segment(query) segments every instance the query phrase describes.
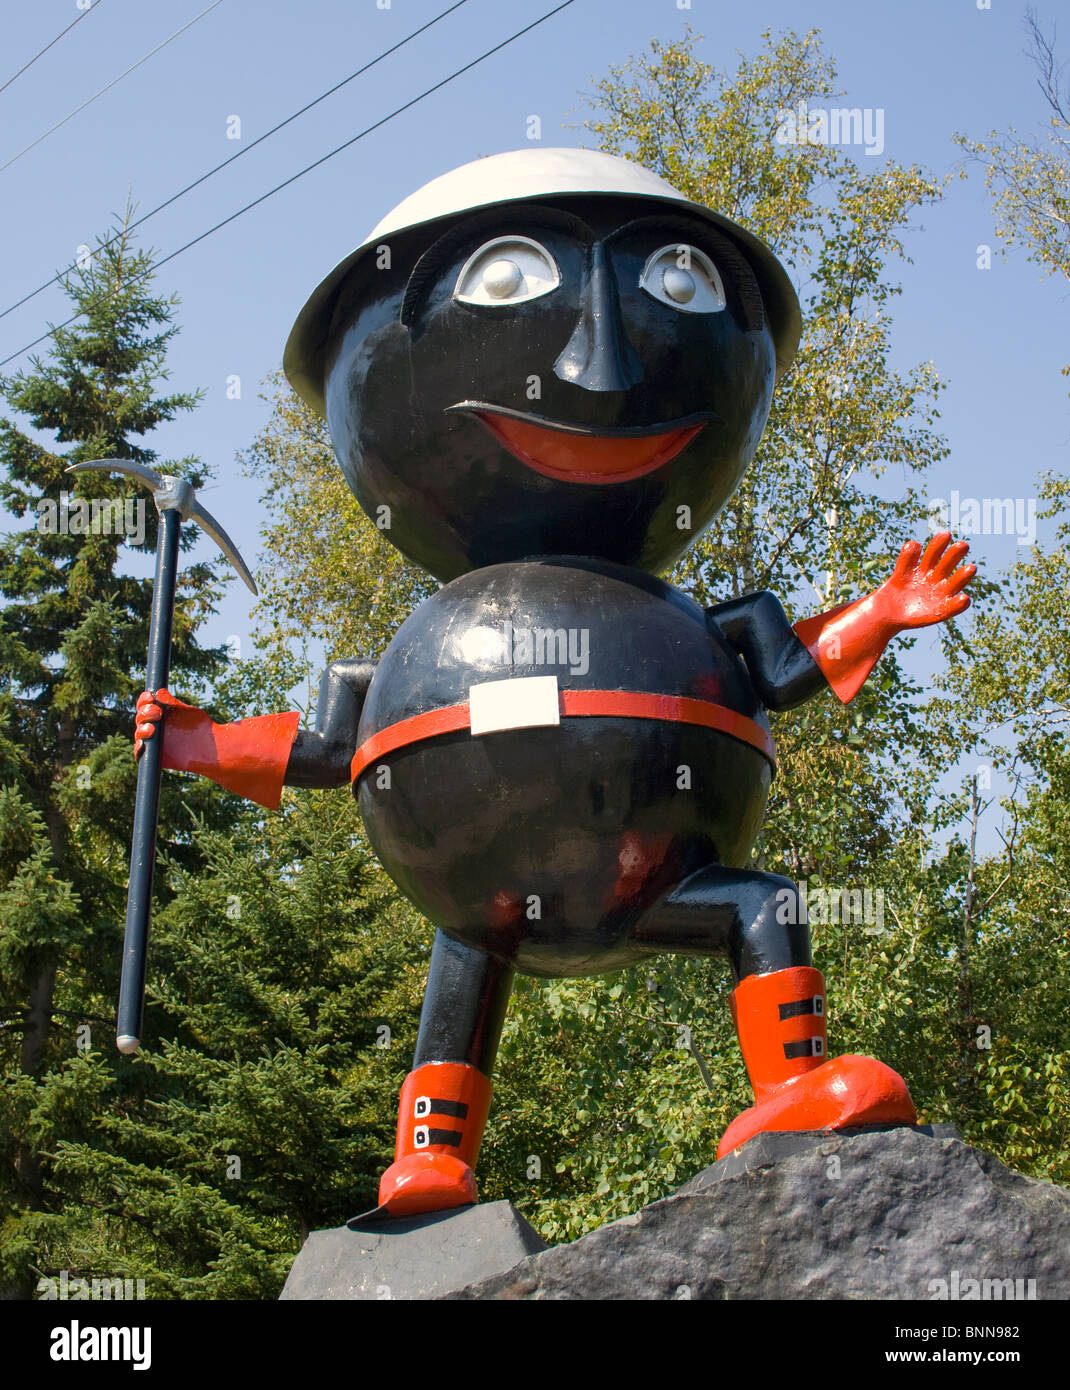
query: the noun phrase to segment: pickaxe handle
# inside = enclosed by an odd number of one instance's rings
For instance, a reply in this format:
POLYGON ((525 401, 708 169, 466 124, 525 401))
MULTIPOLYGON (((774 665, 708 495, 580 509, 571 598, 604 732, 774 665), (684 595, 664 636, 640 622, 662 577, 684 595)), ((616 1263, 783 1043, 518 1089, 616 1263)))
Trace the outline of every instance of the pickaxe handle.
MULTIPOLYGON (((139 759, 119 1001, 117 1015, 116 1042, 120 1053, 135 1053, 141 1041, 148 937, 151 908, 164 732, 162 722, 154 737, 144 741, 139 759)), ((168 685, 174 604, 177 580, 181 515, 177 509, 167 509, 160 512, 145 688, 152 693, 168 685)))
MULTIPOLYGON (((191 519, 216 543, 252 593, 257 594, 255 582, 232 540, 216 519, 200 505, 188 480, 159 473, 145 464, 130 459, 110 458, 70 464, 67 472, 111 471, 135 478, 153 493, 159 516, 155 578, 150 622, 146 688, 153 694, 168 684, 181 524, 191 519)), ((139 762, 116 1039, 119 1051, 129 1054, 138 1050, 141 1036, 148 934, 151 906, 164 731, 162 725, 153 738, 144 741, 139 762)))

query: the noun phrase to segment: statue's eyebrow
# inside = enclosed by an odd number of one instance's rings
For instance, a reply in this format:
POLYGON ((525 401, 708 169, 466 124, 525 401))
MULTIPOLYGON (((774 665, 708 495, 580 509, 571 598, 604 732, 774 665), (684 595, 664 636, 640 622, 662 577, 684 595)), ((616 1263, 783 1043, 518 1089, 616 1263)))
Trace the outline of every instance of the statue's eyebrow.
POLYGON ((683 234, 690 240, 700 240, 712 230, 716 235, 716 229, 702 222, 671 214, 661 213, 631 220, 622 226, 613 230, 602 239, 604 244, 608 244, 633 233, 644 231, 657 231, 672 234, 683 234))

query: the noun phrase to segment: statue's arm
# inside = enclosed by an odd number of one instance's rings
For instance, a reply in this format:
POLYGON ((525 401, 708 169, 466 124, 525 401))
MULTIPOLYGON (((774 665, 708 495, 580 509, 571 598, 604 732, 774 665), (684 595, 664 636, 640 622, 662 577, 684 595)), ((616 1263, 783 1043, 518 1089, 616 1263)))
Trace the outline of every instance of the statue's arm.
POLYGON ((357 729, 365 697, 377 664, 372 660, 360 659, 333 663, 324 673, 320 681, 315 731, 298 728, 289 756, 284 777, 285 785, 301 787, 325 787, 344 784, 350 780, 350 766, 356 750, 357 729))
POLYGON ((707 621, 716 626, 727 641, 743 658, 756 693, 765 707, 775 711, 793 708, 829 688, 826 677, 806 646, 792 627, 779 600, 770 591, 762 591, 707 609, 707 621))
POLYGON ((969 608, 970 598, 964 591, 976 573, 976 565, 960 565, 968 550, 966 542, 953 542, 949 532, 939 532, 924 549, 916 540, 904 545, 891 575, 878 589, 858 599, 790 625, 781 605, 771 592, 756 593, 707 610, 707 615, 744 659, 757 693, 769 710, 791 709, 828 686, 844 704, 853 699, 890 641, 897 633, 949 620, 969 608))
POLYGON ((143 741, 155 735, 157 724, 163 718, 163 767, 198 773, 253 801, 272 809, 278 807, 283 786, 328 787, 346 783, 356 747, 357 730, 364 699, 376 667, 374 660, 336 661, 324 674, 320 686, 315 730, 300 729, 298 712, 267 715, 216 725, 205 711, 175 699, 165 689, 138 697, 135 755, 139 754, 143 741))

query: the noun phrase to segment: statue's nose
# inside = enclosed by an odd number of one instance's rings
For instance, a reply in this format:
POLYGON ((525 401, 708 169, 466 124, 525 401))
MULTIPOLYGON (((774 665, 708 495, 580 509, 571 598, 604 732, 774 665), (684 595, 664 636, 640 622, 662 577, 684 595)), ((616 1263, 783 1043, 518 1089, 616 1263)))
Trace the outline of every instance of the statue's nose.
POLYGON ((642 378, 642 366, 625 332, 615 280, 608 263, 604 246, 598 241, 592 248, 591 269, 584 288, 579 319, 567 344, 555 363, 554 369, 556 377, 587 390, 601 392, 623 392, 637 384, 642 378))

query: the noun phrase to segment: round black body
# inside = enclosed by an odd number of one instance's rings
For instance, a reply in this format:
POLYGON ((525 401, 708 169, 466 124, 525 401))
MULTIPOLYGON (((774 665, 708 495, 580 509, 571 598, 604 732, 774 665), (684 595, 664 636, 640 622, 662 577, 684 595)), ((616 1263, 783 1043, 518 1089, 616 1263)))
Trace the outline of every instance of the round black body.
MULTIPOLYGON (((771 776, 770 763, 755 747, 725 732, 672 719, 565 714, 558 725, 511 728, 475 735, 467 728, 413 742, 371 762, 355 788, 371 843, 394 882, 445 933, 538 976, 582 976, 618 969, 646 954, 630 937, 645 910, 695 870, 711 863, 744 867, 762 820, 771 776)), ((536 676, 556 676, 560 691, 621 691, 686 697, 723 706, 769 729, 744 665, 696 603, 642 571, 578 557, 555 557, 496 565, 463 575, 423 602, 401 627, 378 665, 363 708, 358 743, 415 716, 466 704, 472 684, 536 676)))

